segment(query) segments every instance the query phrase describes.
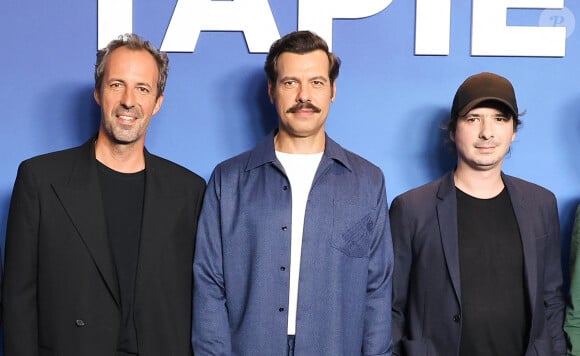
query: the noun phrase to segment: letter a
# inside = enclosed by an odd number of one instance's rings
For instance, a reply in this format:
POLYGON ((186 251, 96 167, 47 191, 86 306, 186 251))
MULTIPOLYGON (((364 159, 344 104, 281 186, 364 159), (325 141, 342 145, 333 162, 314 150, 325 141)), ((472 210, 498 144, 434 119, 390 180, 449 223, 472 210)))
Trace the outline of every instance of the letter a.
POLYGON ((178 0, 166 34, 160 50, 171 52, 194 52, 201 31, 243 31, 250 52, 268 52, 271 43, 280 37, 268 0, 245 0, 223 1, 199 0, 178 0))

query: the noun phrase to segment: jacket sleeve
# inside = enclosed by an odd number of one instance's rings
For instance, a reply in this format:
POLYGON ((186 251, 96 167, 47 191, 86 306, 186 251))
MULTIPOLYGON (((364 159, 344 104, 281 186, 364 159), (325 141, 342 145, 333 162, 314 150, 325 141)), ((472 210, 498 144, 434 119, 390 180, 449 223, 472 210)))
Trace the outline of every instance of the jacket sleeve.
POLYGON ((394 200, 390 209, 390 218, 395 262, 395 266, 393 280, 392 330, 392 337, 394 346, 393 355, 403 355, 401 340, 405 338, 406 318, 406 305, 408 297, 407 293, 409 284, 409 279, 412 263, 412 257, 410 229, 405 226, 405 222, 403 202, 400 197, 394 200))
POLYGON ((206 191, 198 226, 193 271, 194 281, 193 304, 192 344, 195 355, 219 355, 228 356, 232 354, 231 339, 226 303, 225 286, 222 258, 222 242, 220 210, 221 201, 220 192, 219 174, 214 172, 211 177, 206 191))
POLYGON ((24 161, 19 167, 12 195, 8 217, 5 254, 5 271, 3 285, 3 315, 5 356, 37 356, 39 352, 38 347, 37 273, 38 253, 37 249, 39 225, 39 187, 32 172, 24 161))
POLYGON ((570 259, 569 263, 570 267, 570 288, 569 303, 567 308, 565 324, 564 328, 568 338, 570 355, 580 355, 580 255, 580 204, 577 208, 571 240, 570 251, 570 259))
POLYGON ((564 321, 565 301, 562 294, 562 277, 560 232, 558 211, 555 198, 553 198, 551 203, 548 219, 549 235, 548 235, 544 275, 544 296, 545 316, 549 335, 552 339, 553 350, 552 355, 566 355, 566 341, 563 328, 564 321))
POLYGON ((385 187, 383 179, 377 212, 375 235, 371 245, 368 276, 363 351, 363 355, 391 355, 392 348, 391 333, 391 317, 390 312, 392 295, 393 255, 385 187))

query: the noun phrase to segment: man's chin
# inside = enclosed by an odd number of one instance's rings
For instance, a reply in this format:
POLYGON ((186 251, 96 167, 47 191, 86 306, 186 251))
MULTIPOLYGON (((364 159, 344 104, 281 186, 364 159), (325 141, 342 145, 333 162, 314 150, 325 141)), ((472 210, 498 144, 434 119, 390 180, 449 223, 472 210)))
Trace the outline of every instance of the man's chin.
POLYGON ((488 171, 497 167, 501 162, 494 161, 492 162, 479 162, 474 165, 473 165, 476 170, 483 171, 488 171))
POLYGON ((116 145, 131 145, 138 141, 140 137, 130 137, 118 135, 111 135, 110 138, 111 142, 116 145))

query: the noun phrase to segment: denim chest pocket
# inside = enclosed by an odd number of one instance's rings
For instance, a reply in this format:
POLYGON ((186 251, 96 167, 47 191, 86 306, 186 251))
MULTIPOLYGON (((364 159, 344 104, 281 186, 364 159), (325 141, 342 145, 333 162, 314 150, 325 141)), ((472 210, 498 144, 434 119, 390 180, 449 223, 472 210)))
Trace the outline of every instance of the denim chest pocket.
POLYGON ((333 230, 330 243, 332 247, 340 251, 347 256, 351 257, 360 258, 368 256, 371 240, 376 224, 374 210, 352 204, 342 201, 335 201, 333 204, 333 230))

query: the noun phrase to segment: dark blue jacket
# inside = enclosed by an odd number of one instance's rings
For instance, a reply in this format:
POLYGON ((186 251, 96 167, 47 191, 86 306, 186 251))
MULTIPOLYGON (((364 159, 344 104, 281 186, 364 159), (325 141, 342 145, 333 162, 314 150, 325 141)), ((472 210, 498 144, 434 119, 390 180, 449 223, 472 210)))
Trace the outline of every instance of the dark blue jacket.
MULTIPOLYGON (((218 165, 211 177, 204 201, 197 238, 194 265, 194 314, 192 339, 195 355, 285 355, 287 342, 291 216, 291 188, 280 162, 276 159, 272 134, 253 149, 218 165)), ((380 169, 358 156, 345 150, 327 137, 325 150, 313 182, 306 209, 302 247, 296 328, 295 355, 390 355, 391 345, 391 280, 393 269, 392 245, 388 217, 384 178, 380 169)))
MULTIPOLYGON (((393 341, 395 345, 393 354, 415 356, 453 356, 459 354, 462 317, 457 224, 456 193, 452 172, 438 180, 405 193, 394 200, 390 210, 395 258, 395 271, 393 281, 393 341)), ((524 275, 531 315, 531 326, 525 356, 546 356, 565 355, 566 343, 562 327, 565 303, 562 293, 562 277, 560 257, 560 239, 558 213, 555 196, 544 188, 514 177, 501 175, 509 194, 520 231, 524 261, 524 275)))

